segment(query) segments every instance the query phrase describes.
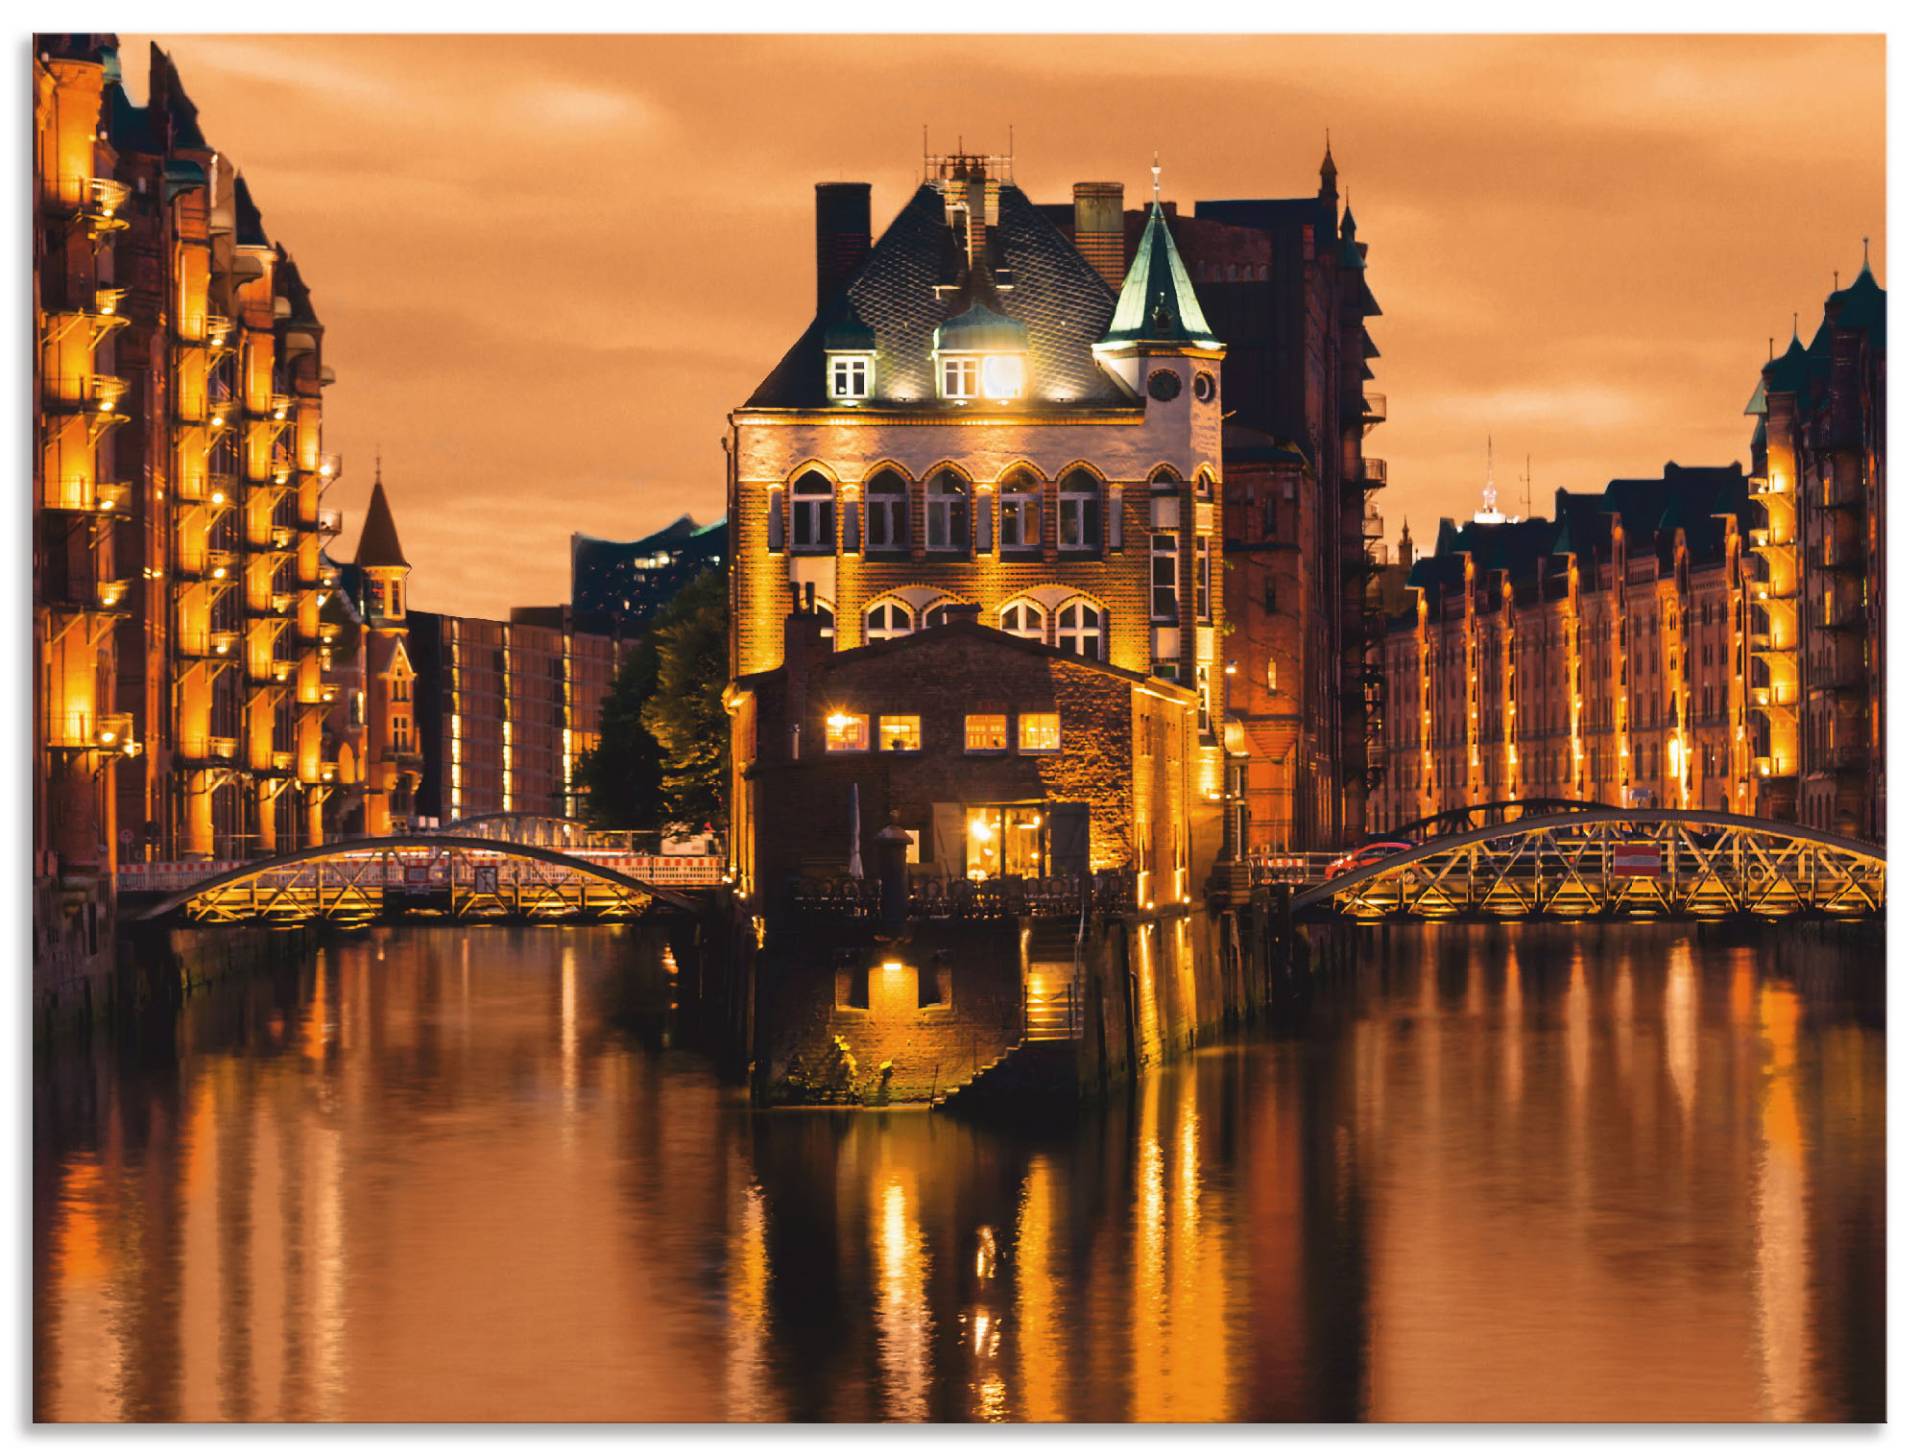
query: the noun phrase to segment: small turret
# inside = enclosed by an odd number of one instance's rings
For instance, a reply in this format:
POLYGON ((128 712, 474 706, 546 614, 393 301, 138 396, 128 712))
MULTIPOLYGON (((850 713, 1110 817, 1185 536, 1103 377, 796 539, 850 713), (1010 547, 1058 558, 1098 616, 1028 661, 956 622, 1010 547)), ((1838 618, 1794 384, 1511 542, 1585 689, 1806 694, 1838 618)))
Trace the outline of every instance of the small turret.
POLYGON ((1321 187, 1318 196, 1321 203, 1330 209, 1338 205, 1337 168, 1331 153, 1330 128, 1326 134, 1326 149, 1320 168, 1321 187))
POLYGON ((411 567, 404 555, 376 459, 374 487, 353 564, 363 572, 368 583, 367 622, 373 630, 404 631, 406 624, 405 585, 411 567))

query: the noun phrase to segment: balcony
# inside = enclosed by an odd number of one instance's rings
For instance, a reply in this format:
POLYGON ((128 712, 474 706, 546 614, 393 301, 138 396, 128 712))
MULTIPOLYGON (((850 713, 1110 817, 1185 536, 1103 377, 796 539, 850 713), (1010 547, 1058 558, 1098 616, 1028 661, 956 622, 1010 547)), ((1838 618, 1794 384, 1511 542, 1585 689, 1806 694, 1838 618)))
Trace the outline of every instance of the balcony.
POLYGON ((238 754, 238 740, 232 737, 210 736, 191 736, 180 739, 175 755, 178 760, 190 764, 231 763, 238 754))
POLYGON ((1363 393, 1361 416, 1362 422, 1370 428, 1387 421, 1387 400, 1384 393, 1363 393))
POLYGON ((48 410, 66 413, 95 415, 118 420, 117 408, 128 389, 127 381, 116 376, 97 372, 91 375, 47 377, 43 382, 43 397, 48 410))
POLYGON ((119 213, 131 192, 127 185, 111 178, 71 175, 59 177, 49 197, 49 203, 54 209, 87 226, 90 232, 96 234, 123 229, 129 224, 119 213))
POLYGON ((1362 457, 1359 482, 1365 489, 1372 490, 1384 487, 1388 482, 1387 461, 1377 457, 1362 457))
POLYGON ((198 564, 183 561, 177 569, 177 574, 183 582, 194 583, 209 581, 224 582, 233 579, 237 566, 237 559, 231 551, 215 549, 205 551, 198 564))
POLYGON ((315 528, 322 537, 331 539, 341 535, 343 525, 341 512, 336 509, 322 509, 317 512, 315 520, 315 528))
POLYGON ((131 485, 127 482, 90 481, 84 476, 75 476, 57 484, 57 493, 53 499, 43 501, 43 509, 102 516, 117 516, 125 514, 131 503, 131 485))
POLYGON ((341 457, 337 454, 322 453, 319 457, 316 471, 322 478, 323 482, 331 482, 341 474, 341 457))
POLYGON ((94 585, 94 605, 103 612, 123 615, 131 611, 130 593, 131 585, 129 579, 98 579, 94 585))
POLYGON ((266 415, 275 422, 284 422, 290 419, 294 406, 292 397, 284 394, 276 393, 268 396, 266 415))

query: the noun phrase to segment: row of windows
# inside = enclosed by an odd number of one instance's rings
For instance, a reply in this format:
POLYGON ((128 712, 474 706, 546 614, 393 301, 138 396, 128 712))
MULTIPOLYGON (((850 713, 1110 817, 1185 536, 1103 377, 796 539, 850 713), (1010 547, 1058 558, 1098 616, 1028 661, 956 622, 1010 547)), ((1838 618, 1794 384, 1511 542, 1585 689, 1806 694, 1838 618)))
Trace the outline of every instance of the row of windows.
MULTIPOLYGON (((1051 643, 1078 655, 1104 661, 1106 654, 1106 614, 1096 603, 1083 598, 1073 599, 1056 610, 1052 618, 1052 635, 1048 631, 1048 615, 1038 602, 1021 597, 1003 606, 996 615, 1000 630, 1027 639, 1051 643)), ((903 601, 885 597, 869 606, 863 615, 863 637, 869 643, 907 636, 925 627, 945 625, 956 603, 948 600, 924 608, 918 614, 903 601)))
MULTIPOLYGON (((941 398, 957 401, 985 398, 1003 403, 1023 396, 1025 389, 1025 359, 1014 353, 980 354, 948 354, 940 355, 937 381, 941 398)), ((875 384, 873 355, 862 352, 829 354, 828 363, 828 390, 833 399, 850 402, 871 398, 875 384)))
MULTIPOLYGON (((792 483, 790 503, 783 509, 776 494, 769 516, 769 550, 819 555, 859 549, 862 523, 868 552, 906 552, 913 547, 908 482, 900 473, 885 468, 865 481, 864 504, 849 499, 843 515, 837 510, 833 483, 818 471, 807 471, 792 483), (843 540, 836 540, 836 520, 841 521, 843 540)), ((1019 467, 999 480, 997 516, 991 494, 982 493, 976 517, 974 483, 952 467, 941 467, 926 479, 923 546, 930 552, 960 554, 991 550, 996 541, 1003 551, 1037 551, 1042 547, 1047 488, 1039 476, 1019 467)), ((1074 467, 1061 476, 1052 490, 1057 544, 1061 551, 1094 554, 1119 545, 1119 514, 1106 499, 1106 482, 1088 468, 1074 467)), ((1162 467, 1148 479, 1151 488, 1172 493, 1185 484, 1170 468, 1162 467)), ((1211 493, 1211 479, 1204 470, 1195 480, 1196 491, 1203 499, 1211 493)))
MULTIPOLYGON (((863 753, 878 750, 884 753, 915 753, 922 749, 922 720, 919 714, 877 713, 852 713, 836 709, 826 720, 826 751, 830 754, 863 753)), ((1009 746, 1009 715, 1002 713, 972 713, 965 715, 963 729, 964 752, 971 754, 1005 754, 1009 746)), ((1025 712, 1017 714, 1017 735, 1014 740, 1021 754, 1040 754, 1061 751, 1060 717, 1057 712, 1025 712)))

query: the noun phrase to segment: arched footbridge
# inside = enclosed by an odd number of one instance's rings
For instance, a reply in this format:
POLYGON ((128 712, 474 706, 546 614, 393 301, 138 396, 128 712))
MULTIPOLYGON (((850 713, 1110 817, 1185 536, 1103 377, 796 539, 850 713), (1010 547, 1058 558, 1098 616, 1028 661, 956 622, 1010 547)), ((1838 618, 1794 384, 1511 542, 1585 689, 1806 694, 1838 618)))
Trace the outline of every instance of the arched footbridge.
POLYGON ((217 868, 188 883, 146 887, 151 904, 137 916, 146 921, 180 918, 206 924, 242 923, 363 925, 379 918, 427 918, 473 920, 604 921, 633 919, 657 910, 697 911, 700 893, 693 885, 667 886, 641 877, 654 858, 572 852, 502 839, 430 833, 340 841, 217 868))
POLYGON ((1360 921, 1629 918, 1717 919, 1735 916, 1856 919, 1882 916, 1886 901, 1886 847, 1793 824, 1701 810, 1582 807, 1437 836, 1296 894, 1290 905, 1295 918, 1342 917, 1360 921))

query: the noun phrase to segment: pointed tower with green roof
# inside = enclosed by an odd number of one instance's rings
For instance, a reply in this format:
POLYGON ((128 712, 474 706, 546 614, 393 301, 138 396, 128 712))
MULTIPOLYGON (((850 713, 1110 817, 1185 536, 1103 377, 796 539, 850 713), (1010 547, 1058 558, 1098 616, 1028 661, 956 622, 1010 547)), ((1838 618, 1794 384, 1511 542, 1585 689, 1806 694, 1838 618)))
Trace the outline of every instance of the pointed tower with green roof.
POLYGON ((1207 321, 1159 200, 1159 163, 1154 164, 1154 194, 1142 236, 1122 285, 1108 331, 1094 346, 1096 357, 1138 393, 1146 393, 1142 382, 1152 374, 1147 361, 1159 357, 1219 360, 1225 348, 1207 321))

